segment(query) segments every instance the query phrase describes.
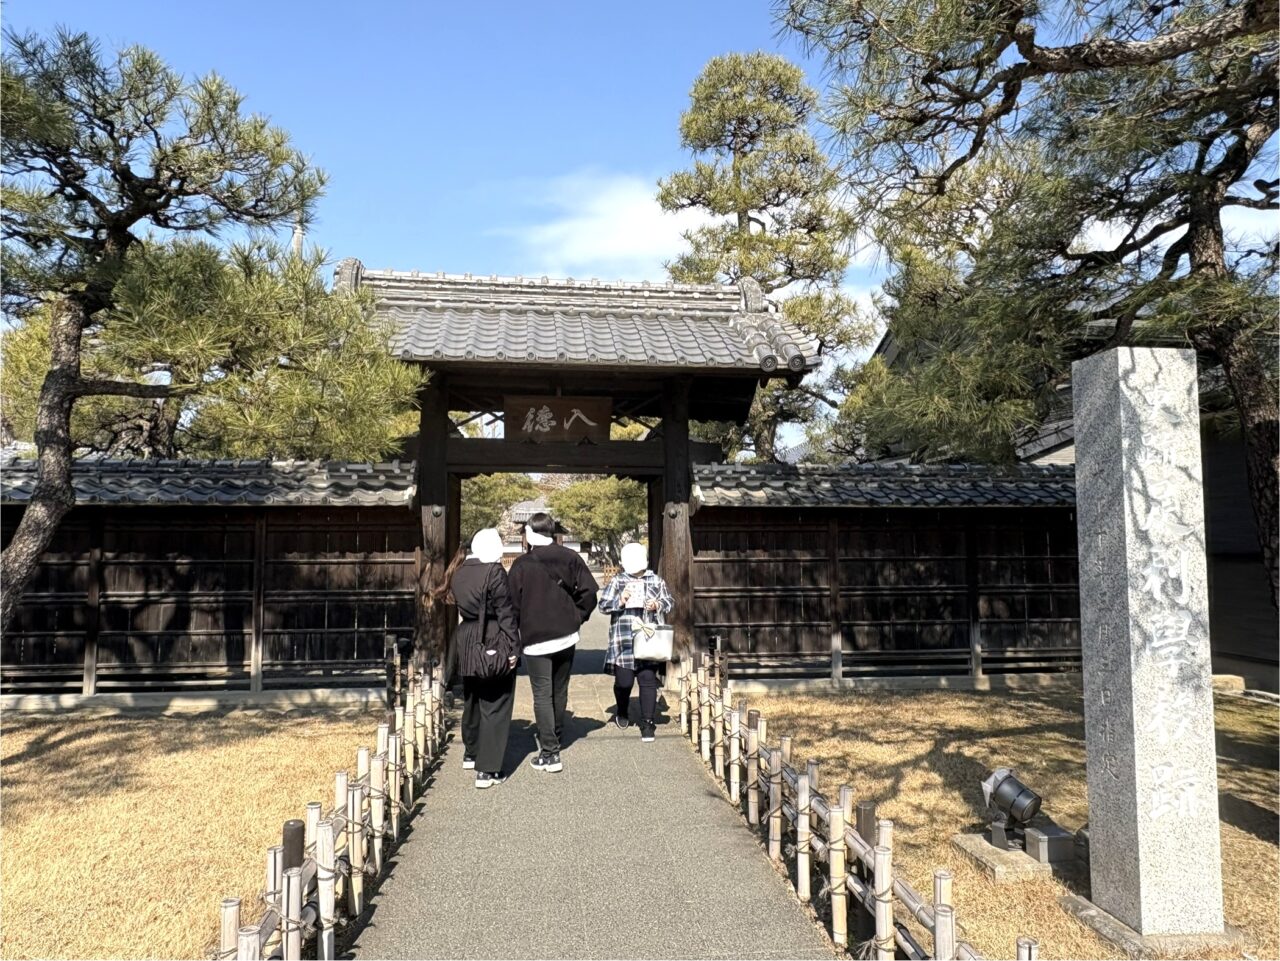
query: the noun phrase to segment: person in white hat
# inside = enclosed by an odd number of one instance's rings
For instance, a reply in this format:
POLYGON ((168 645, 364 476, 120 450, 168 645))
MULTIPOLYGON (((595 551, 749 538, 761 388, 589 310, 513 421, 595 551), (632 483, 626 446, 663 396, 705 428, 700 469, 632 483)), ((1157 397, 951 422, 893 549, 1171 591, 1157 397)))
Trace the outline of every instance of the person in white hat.
POLYGON ((504 781, 503 765, 513 708, 516 672, 520 643, 516 614, 509 595, 508 578, 502 564, 503 544, 498 530, 489 527, 474 534, 469 551, 460 550, 446 571, 441 587, 436 590, 436 602, 456 604, 460 619, 455 638, 459 673, 463 676, 464 702, 461 730, 464 749, 463 768, 476 770, 475 787, 484 789, 504 781))
POLYGON ((614 723, 620 730, 629 727, 630 698, 634 684, 639 683, 641 716, 640 726, 642 741, 651 742, 655 738, 657 693, 660 672, 665 669, 665 662, 636 660, 633 651, 633 636, 642 626, 659 624, 674 607, 673 599, 664 580, 649 568, 647 546, 634 541, 624 546, 621 553, 621 571, 614 576, 601 595, 598 609, 612 616, 604 671, 613 675, 616 704, 614 723))

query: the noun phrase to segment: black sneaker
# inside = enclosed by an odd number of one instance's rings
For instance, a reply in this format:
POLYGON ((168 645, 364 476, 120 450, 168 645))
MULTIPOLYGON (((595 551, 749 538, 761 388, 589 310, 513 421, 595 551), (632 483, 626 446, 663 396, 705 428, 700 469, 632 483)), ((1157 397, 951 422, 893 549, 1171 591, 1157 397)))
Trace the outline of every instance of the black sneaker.
POLYGON ((653 721, 642 721, 640 727, 643 742, 651 742, 655 740, 656 726, 653 721))
POLYGON ((613 720, 616 727, 621 730, 624 730, 628 728, 630 724, 629 718, 626 714, 620 713, 615 713, 613 720))
POLYGON ((505 776, 500 772, 477 772, 476 776, 475 785, 477 789, 484 789, 504 782, 505 776))
POLYGON ((468 754, 464 754, 462 765, 464 770, 474 770, 476 766, 476 760, 475 756, 468 754))
POLYGON ((563 771, 563 766, 559 753, 541 752, 530 760, 530 764, 536 770, 551 773, 557 773, 563 771))

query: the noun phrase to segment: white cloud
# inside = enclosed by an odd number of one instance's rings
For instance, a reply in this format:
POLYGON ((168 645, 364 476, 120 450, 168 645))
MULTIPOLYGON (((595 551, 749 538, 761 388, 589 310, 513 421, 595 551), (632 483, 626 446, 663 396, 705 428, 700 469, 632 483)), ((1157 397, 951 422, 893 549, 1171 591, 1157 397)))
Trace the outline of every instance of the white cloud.
POLYGON ((533 185, 524 195, 526 202, 544 213, 527 224, 496 227, 493 233, 512 238, 521 249, 521 255, 530 272, 586 278, 663 281, 668 277, 662 262, 676 257, 685 247, 681 232, 711 221, 699 211, 663 212, 656 201, 656 181, 634 174, 579 171, 533 185))

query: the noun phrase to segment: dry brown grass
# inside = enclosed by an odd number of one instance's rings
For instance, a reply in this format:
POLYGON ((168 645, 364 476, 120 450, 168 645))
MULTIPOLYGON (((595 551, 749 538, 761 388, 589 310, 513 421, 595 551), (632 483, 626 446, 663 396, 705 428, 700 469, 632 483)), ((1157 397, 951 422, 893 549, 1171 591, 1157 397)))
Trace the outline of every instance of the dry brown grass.
MULTIPOLYGON (((956 908, 962 936, 989 958, 1012 958, 1016 936, 1024 933, 1039 939, 1043 958, 1117 958, 1123 956, 1058 907, 1058 897, 1072 890, 1055 879, 998 888, 950 845, 952 834, 981 830, 983 805, 979 781, 996 766, 1012 766, 1044 799, 1044 810, 1060 825, 1074 830, 1087 821, 1082 705, 1079 693, 995 693, 907 692, 858 695, 773 695, 751 701, 768 719, 771 739, 791 733, 795 761, 819 758, 822 786, 852 784, 857 800, 876 800, 879 815, 895 822, 895 861, 916 890, 929 897, 934 867, 953 870, 956 908)), ((1280 874, 1277 870, 1277 744, 1280 718, 1276 707, 1236 697, 1217 698, 1217 717, 1225 908, 1228 923, 1246 931, 1248 954, 1260 958, 1280 957, 1280 874)))
POLYGON ((246 916, 257 919, 266 848, 279 842, 282 821, 302 815, 307 800, 331 802, 333 771, 354 766, 356 748, 373 742, 378 718, 371 714, 274 716, 267 714, 234 713, 196 716, 41 717, 6 715, 0 740, 0 889, 5 921, 0 937, 0 958, 203 958, 217 934, 217 908, 223 896, 241 896, 246 916))

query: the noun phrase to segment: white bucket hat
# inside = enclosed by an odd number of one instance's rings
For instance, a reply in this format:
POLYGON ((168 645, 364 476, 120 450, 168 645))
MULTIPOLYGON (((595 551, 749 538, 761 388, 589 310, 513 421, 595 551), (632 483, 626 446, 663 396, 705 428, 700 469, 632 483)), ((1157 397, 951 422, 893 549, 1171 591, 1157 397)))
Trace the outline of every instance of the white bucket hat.
POLYGON ((621 566, 626 573, 633 575, 638 575, 644 572, 648 567, 648 557, 647 548, 643 543, 633 542, 625 545, 621 552, 621 566))
POLYGON ((476 558, 485 563, 494 563, 501 560, 504 552, 503 543, 499 532, 494 528, 486 528, 478 531, 474 536, 471 542, 471 552, 476 558))

